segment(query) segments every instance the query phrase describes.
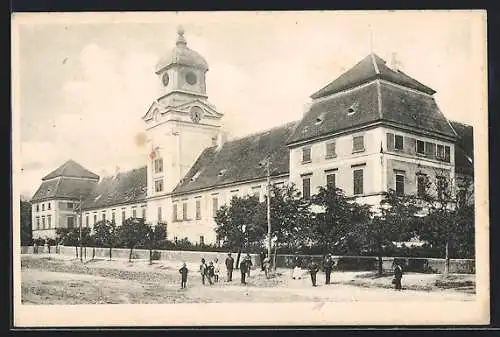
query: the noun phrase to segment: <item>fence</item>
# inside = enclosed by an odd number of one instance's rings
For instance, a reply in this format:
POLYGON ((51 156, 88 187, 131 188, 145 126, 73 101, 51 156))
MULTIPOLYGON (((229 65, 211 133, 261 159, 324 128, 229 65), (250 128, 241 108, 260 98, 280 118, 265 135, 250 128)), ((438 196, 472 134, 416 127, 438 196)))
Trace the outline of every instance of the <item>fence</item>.
MULTIPOLYGON (((388 271, 392 270, 394 260, 401 262, 406 272, 436 273, 440 273, 444 272, 445 264, 445 259, 431 258, 391 257, 382 257, 382 267, 384 271, 388 271)), ((203 257, 208 261, 218 258, 222 264, 228 253, 213 252, 185 251, 156 250, 157 259, 161 260, 180 261, 184 261, 187 263, 198 263, 203 257)), ((343 271, 364 271, 377 270, 378 266, 378 258, 371 256, 334 256, 335 265, 335 269, 343 271)), ((298 258, 302 266, 306 267, 309 262, 314 261, 321 265, 323 257, 320 255, 277 255, 276 260, 277 267, 293 268, 295 264, 295 260, 298 258)), ((450 259, 449 273, 458 273, 471 274, 475 273, 475 259, 450 259)), ((57 253, 65 255, 76 255, 75 247, 61 246, 57 248, 54 246, 50 248, 50 253, 57 253)), ((112 248, 112 258, 129 258, 129 249, 112 248)), ((133 259, 149 259, 149 250, 139 249, 133 249, 133 259)), ((95 248, 95 258, 109 258, 109 248, 95 248)), ((24 246, 20 248, 22 254, 29 254, 33 253, 33 246, 24 246)), ((260 265, 260 260, 258 254, 249 254, 251 255, 254 266, 260 265)), ((48 246, 38 247, 38 253, 49 253, 48 246)), ((92 256, 92 247, 87 247, 86 252, 87 259, 92 256)), ((237 253, 234 252, 232 254, 236 261, 237 253)))

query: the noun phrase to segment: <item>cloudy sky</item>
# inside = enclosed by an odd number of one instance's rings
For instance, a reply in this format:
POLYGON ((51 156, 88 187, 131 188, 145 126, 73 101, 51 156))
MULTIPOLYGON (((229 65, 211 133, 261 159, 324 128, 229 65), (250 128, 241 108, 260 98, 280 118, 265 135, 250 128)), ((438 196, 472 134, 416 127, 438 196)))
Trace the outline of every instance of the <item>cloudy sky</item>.
POLYGON ((148 149, 137 147, 135 138, 145 128, 141 118, 155 98, 159 96, 161 83, 154 73, 154 67, 159 58, 174 46, 178 24, 184 27, 188 46, 204 56, 210 67, 207 77, 207 89, 210 101, 224 114, 224 127, 234 138, 300 118, 311 94, 334 79, 368 54, 371 50, 389 62, 392 53, 396 52, 403 71, 437 91, 436 99, 446 117, 475 125, 483 116, 480 111, 484 96, 483 73, 484 24, 480 12, 343 12, 229 13, 174 13, 134 14, 82 14, 19 16, 14 37, 14 116, 19 118, 19 128, 14 128, 21 168, 20 191, 29 197, 34 193, 44 175, 71 158, 100 175, 113 174, 118 166, 122 170, 144 165, 148 149))

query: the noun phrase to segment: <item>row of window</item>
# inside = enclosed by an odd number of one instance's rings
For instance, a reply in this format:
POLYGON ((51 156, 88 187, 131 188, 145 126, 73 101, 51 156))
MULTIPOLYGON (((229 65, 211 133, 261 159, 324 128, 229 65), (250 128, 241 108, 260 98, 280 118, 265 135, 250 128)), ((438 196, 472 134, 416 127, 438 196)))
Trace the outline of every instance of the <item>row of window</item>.
MULTIPOLYGON (((354 195, 360 195, 364 193, 364 169, 353 169, 353 191, 354 195)), ((302 196, 307 199, 311 197, 311 178, 312 174, 302 176, 302 196)), ((325 174, 326 186, 330 188, 336 188, 336 171, 326 171, 325 174)))
POLYGON ((48 216, 37 216, 36 219, 36 228, 37 230, 44 229, 51 229, 52 227, 52 216, 50 215, 46 215, 48 216))
MULTIPOLYGON (((365 151, 364 140, 364 135, 359 135, 352 138, 352 153, 356 153, 365 151)), ((331 141, 326 143, 325 144, 325 159, 329 159, 337 157, 336 150, 336 141, 331 141)), ((311 147, 309 146, 302 149, 302 163, 307 163, 311 162, 311 147)))
MULTIPOLYGON (((450 146, 438 144, 417 139, 415 143, 415 152, 419 155, 426 155, 435 156, 436 159, 446 162, 450 162, 451 156, 450 146)), ((400 151, 404 150, 404 139, 403 135, 399 135, 390 133, 387 133, 389 142, 392 145, 388 145, 389 150, 393 150, 400 151)))
MULTIPOLYGON (((93 221, 94 225, 96 223, 101 220, 102 221, 106 221, 106 212, 102 212, 100 220, 98 218, 98 214, 96 213, 93 214, 93 221)), ((123 221, 127 219, 126 214, 126 210, 122 208, 121 215, 121 221, 123 224, 123 221)), ((116 214, 115 210, 112 210, 111 215, 111 219, 109 219, 111 222, 116 223, 116 214)), ((146 207, 142 207, 141 210, 141 218, 146 219, 146 207)), ((90 215, 86 213, 85 221, 85 225, 88 227, 90 224, 90 215)), ((131 217, 136 218, 138 217, 137 210, 134 206, 132 209, 132 213, 131 217)))
MULTIPOLYGON (((46 205, 47 205, 47 210, 51 210, 51 203, 49 202, 46 204, 44 203, 41 204, 42 208, 41 206, 42 211, 45 211, 46 205)), ((36 206, 36 212, 39 212, 40 210, 40 204, 37 203, 36 206)))

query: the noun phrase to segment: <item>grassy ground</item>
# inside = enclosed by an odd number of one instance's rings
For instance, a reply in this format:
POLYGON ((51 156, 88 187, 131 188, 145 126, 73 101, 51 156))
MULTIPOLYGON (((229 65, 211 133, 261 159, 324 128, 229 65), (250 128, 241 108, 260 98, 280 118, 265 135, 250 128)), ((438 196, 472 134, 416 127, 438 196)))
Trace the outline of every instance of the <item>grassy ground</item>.
POLYGON ((258 270, 253 270, 246 286, 239 284, 239 270, 233 274, 233 282, 229 283, 222 281, 216 284, 203 286, 197 272, 197 265, 189 265, 188 289, 180 289, 180 276, 178 272, 179 264, 166 261, 156 262, 152 265, 143 260, 136 260, 130 263, 126 260, 117 260, 109 261, 102 259, 82 263, 72 257, 56 255, 23 255, 21 260, 22 282, 22 303, 29 304, 154 303, 249 302, 341 301, 420 300, 424 297, 431 301, 454 300, 473 300, 473 287, 469 283, 474 279, 474 275, 454 275, 452 279, 445 279, 438 275, 420 274, 409 274, 404 276, 403 283, 406 291, 398 292, 391 289, 391 276, 376 277, 372 272, 332 272, 332 285, 324 285, 324 274, 318 273, 318 287, 312 287, 308 274, 297 280, 290 278, 291 270, 279 269, 275 277, 268 279, 258 270))

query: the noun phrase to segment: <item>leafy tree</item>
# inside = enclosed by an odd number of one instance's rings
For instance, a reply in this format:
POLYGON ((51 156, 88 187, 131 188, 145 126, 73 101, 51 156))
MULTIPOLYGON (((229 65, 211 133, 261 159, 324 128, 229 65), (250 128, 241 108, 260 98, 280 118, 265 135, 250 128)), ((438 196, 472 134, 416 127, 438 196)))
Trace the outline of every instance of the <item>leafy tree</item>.
MULTIPOLYGON (((346 247, 353 246, 356 238, 352 233, 355 233, 356 226, 367 222, 370 214, 369 207, 365 205, 360 205, 350 198, 347 198, 341 189, 328 186, 325 188, 320 186, 318 194, 314 195, 312 199, 312 204, 318 206, 323 210, 314 215, 309 232, 310 238, 317 244, 321 246, 324 254, 328 253, 333 247, 338 251, 346 250, 346 247)), ((302 231, 307 231, 304 227, 302 231)))
POLYGON ((140 244, 144 242, 149 231, 149 226, 145 222, 143 218, 130 218, 125 220, 122 226, 118 227, 119 239, 126 247, 130 249, 129 259, 130 263, 132 259, 133 248, 140 244))
POLYGON ((21 245, 31 245, 32 241, 32 206, 30 202, 21 200, 20 203, 20 223, 21 245))
POLYGON ((262 211, 258 198, 254 196, 247 196, 243 197, 233 197, 229 206, 224 205, 218 210, 214 219, 216 223, 216 235, 223 240, 225 247, 238 250, 236 265, 238 267, 241 253, 245 245, 253 244, 262 241, 267 231, 262 225, 261 217, 262 211))
POLYGON ((145 239, 145 244, 146 246, 149 250, 149 263, 152 264, 153 256, 152 252, 154 251, 152 250, 157 248, 159 243, 166 239, 166 225, 162 223, 158 223, 157 225, 153 226, 149 225, 148 228, 145 239))
POLYGON ((115 223, 105 220, 103 220, 96 223, 93 228, 94 235, 93 235, 96 245, 100 247, 105 247, 109 248, 109 260, 113 259, 112 258, 112 248, 117 245, 118 237, 117 227, 116 227, 115 223))
MULTIPOLYGON (((77 259, 79 256, 78 251, 78 247, 80 243, 80 231, 79 227, 71 228, 64 228, 60 227, 56 229, 56 240, 62 244, 66 246, 75 246, 75 253, 77 259)), ((87 241, 90 236, 91 229, 87 227, 82 227, 82 244, 87 241)), ((81 260, 84 257, 80 256, 81 260)))
POLYGON ((359 241, 369 250, 375 253, 378 259, 378 274, 381 275, 383 271, 382 266, 382 258, 384 254, 384 248, 392 247, 394 241, 406 241, 414 236, 411 229, 416 220, 416 215, 420 209, 417 205, 415 197, 411 195, 398 195, 394 190, 390 190, 384 194, 378 210, 373 216, 371 221, 365 223, 358 228, 359 241))

